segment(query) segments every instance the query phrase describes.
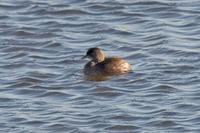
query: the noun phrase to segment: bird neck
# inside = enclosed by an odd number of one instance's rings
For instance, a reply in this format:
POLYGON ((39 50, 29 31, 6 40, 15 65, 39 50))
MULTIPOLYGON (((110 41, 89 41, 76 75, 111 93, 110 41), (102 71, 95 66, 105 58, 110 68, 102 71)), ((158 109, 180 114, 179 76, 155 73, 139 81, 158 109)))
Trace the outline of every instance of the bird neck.
POLYGON ((105 59, 105 55, 99 55, 101 56, 97 56, 94 60, 95 63, 99 63, 104 61, 105 59))

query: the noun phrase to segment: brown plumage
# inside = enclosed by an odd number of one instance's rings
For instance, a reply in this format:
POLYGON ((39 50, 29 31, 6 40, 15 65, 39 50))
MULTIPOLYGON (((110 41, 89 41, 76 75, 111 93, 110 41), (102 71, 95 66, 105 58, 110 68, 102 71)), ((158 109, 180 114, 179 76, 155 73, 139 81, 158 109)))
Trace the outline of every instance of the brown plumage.
POLYGON ((94 47, 96 48, 92 48, 88 49, 87 53, 86 54, 83 58, 87 57, 91 59, 91 61, 90 61, 85 65, 84 69, 84 73, 86 76, 99 77, 106 76, 119 75, 127 73, 131 71, 131 67, 129 63, 127 61, 117 57, 113 57, 107 58, 101 49, 94 47))

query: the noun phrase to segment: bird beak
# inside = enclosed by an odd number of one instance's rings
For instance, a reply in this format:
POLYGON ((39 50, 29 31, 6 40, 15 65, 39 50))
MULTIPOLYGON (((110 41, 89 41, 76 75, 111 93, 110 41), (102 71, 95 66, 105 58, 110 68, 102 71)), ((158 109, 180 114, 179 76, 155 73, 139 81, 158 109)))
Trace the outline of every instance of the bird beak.
POLYGON ((86 55, 84 56, 80 59, 84 59, 89 57, 86 55))

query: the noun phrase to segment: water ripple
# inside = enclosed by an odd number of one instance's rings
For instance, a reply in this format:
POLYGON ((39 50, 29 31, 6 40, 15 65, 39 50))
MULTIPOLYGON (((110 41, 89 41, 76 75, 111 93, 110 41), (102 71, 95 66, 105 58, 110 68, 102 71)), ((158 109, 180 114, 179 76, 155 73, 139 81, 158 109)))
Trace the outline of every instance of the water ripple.
POLYGON ((43 0, 36 1, 32 0, 8 0, 0 2, 0 108, 0 131, 5 132, 67 132, 71 133, 116 132, 200 132, 199 101, 200 74, 199 33, 199 10, 200 2, 197 0, 177 0, 131 1, 117 0, 113 1, 105 0, 71 0, 65 1, 61 0, 55 1, 51 0, 47 1, 43 0), (112 77, 107 80, 97 82, 85 80, 82 72, 83 66, 88 61, 80 59, 89 47, 100 47, 105 51, 107 56, 119 56, 128 60, 133 67, 133 72, 129 74, 116 77, 112 77))

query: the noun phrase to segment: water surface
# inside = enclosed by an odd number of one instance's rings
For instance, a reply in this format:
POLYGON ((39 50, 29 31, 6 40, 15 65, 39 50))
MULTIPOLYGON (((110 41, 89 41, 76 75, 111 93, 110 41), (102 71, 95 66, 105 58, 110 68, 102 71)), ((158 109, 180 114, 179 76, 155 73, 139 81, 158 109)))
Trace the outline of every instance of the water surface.
POLYGON ((66 0, 14 0, 0 0, 0 116, 0 132, 25 133, 103 133, 120 132, 125 133, 148 132, 175 133, 179 132, 184 133, 199 133, 200 115, 200 25, 200 0, 156 0, 152 1, 142 0, 66 0), (132 64, 134 72, 129 74, 117 77, 113 77, 108 80, 100 82, 89 81, 85 79, 82 73, 83 66, 88 61, 80 59, 88 48, 96 46, 101 47, 109 56, 121 56, 127 60, 132 64))

